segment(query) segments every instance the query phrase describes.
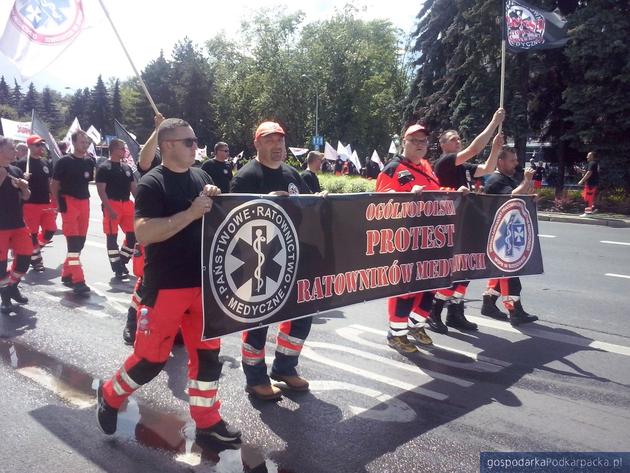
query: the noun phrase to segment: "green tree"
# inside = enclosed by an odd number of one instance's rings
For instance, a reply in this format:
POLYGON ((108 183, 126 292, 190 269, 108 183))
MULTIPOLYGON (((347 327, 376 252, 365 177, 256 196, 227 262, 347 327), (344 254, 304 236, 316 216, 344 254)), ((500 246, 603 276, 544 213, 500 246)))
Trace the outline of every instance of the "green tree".
POLYGON ((86 127, 90 125, 86 125, 89 121, 90 93, 89 88, 82 89, 84 90, 78 89, 71 98, 67 109, 65 122, 67 127, 71 124, 75 117, 78 118, 83 127, 86 127))
POLYGON ((41 99, 42 104, 41 109, 41 115, 44 121, 47 123, 52 134, 55 135, 60 131, 63 126, 58 105, 58 101, 59 97, 56 97, 49 87, 45 87, 42 92, 41 99))
POLYGON ((86 123, 81 126, 87 127, 91 124, 104 134, 111 134, 113 130, 110 102, 107 89, 100 75, 99 75, 95 86, 91 92, 89 104, 89 111, 88 115, 90 123, 86 123))
POLYGON ((123 114, 122 105, 122 101, 120 87, 120 83, 119 79, 116 79, 112 91, 112 108, 111 106, 112 114, 112 118, 122 121, 123 114))
POLYGON ((39 112, 41 112, 41 100, 40 95, 37 91, 33 83, 30 83, 28 90, 21 103, 21 111, 22 115, 28 116, 32 115, 32 110, 39 112))
POLYGON ((21 110, 23 95, 21 87, 14 78, 14 86, 11 92, 11 96, 10 103, 11 107, 15 109, 16 111, 20 112, 21 110))
POLYGON ((0 105, 10 105, 11 101, 11 94, 8 86, 3 75, 0 78, 0 105))

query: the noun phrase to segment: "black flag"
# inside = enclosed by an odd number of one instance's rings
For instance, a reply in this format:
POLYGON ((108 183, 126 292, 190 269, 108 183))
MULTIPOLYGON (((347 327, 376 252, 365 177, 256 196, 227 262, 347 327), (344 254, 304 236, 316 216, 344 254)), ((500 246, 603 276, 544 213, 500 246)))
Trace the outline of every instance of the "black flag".
POLYGON ((32 133, 38 135, 43 138, 46 142, 49 152, 49 157, 53 165, 63 156, 58 146, 56 141, 41 118, 40 118, 34 109, 32 112, 32 133))
POLYGON ((548 49, 563 47, 568 40, 566 21, 562 15, 556 10, 551 12, 536 8, 521 0, 504 0, 504 14, 503 33, 507 48, 513 52, 548 49))
POLYGON ((140 146, 136 140, 125 128, 118 120, 114 119, 114 125, 115 135, 120 139, 124 141, 130 153, 133 158, 134 162, 137 162, 139 158, 140 146))

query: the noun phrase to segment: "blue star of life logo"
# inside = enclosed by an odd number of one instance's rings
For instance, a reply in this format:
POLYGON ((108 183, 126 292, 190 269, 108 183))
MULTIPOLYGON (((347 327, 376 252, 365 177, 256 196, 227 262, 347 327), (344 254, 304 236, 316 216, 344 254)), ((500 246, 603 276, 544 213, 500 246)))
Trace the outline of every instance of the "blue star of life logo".
POLYGON ((20 14, 31 23, 34 29, 38 29, 49 21, 52 21, 58 25, 65 23, 68 19, 62 9, 70 7, 69 0, 26 0, 19 9, 20 14))
POLYGON ((499 230, 500 236, 497 241, 497 248, 504 251, 506 256, 510 257, 514 255, 515 250, 518 250, 525 246, 526 242, 525 227, 525 223, 514 214, 511 214, 507 222, 503 222, 499 230))

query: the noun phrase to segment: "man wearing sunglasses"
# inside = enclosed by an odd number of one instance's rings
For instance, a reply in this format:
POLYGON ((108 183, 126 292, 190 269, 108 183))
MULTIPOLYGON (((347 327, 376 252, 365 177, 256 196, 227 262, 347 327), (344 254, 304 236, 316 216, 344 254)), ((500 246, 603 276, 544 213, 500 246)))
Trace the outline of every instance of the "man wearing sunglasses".
MULTIPOLYGON (((395 156, 388 163, 378 176, 376 186, 377 192, 407 192, 420 193, 424 190, 440 190, 440 185, 426 156, 428 148, 428 132, 426 128, 418 123, 407 128, 403 136, 403 154, 395 156)), ((417 351, 417 347, 407 338, 410 334, 417 342, 423 345, 429 345, 433 343, 431 339, 426 333, 424 328, 431 306, 433 292, 420 292, 413 294, 389 298, 388 303, 388 309, 389 329, 387 339, 389 346, 404 353, 412 353, 417 351)))
POLYGON ((46 143, 39 135, 32 135, 27 138, 27 144, 30 151, 30 157, 28 163, 28 173, 26 173, 28 160, 24 159, 17 162, 16 166, 25 173, 25 177, 29 182, 31 193, 29 200, 25 201, 23 206, 24 220, 31 236, 33 251, 30 264, 35 271, 44 272, 44 267, 39 240, 40 228, 44 241, 50 241, 57 229, 56 222, 57 211, 51 204, 50 191, 50 184, 52 176, 52 165, 46 158, 46 143))
POLYGON ((142 296, 138 310, 138 324, 133 353, 111 379, 97 388, 97 420, 103 432, 110 435, 116 432, 118 410, 125 400, 136 390, 159 374, 169 357, 176 334, 181 327, 189 358, 188 373, 188 391, 191 416, 196 424, 196 437, 198 442, 215 441, 230 443, 239 441, 240 433, 223 421, 219 412, 218 385, 222 365, 219 359, 220 339, 202 341, 203 322, 200 259, 201 261, 202 216, 212 209, 214 196, 219 195, 220 191, 205 172, 193 166, 197 147, 197 139, 193 130, 185 120, 171 118, 163 121, 158 128, 157 138, 163 162, 144 176, 139 183, 135 205, 135 228, 138 241, 145 246, 146 256, 142 296))
MULTIPOLYGON (((505 117, 505 109, 499 108, 495 112, 491 121, 483 131, 464 150, 458 132, 454 130, 447 130, 438 138, 443 155, 436 161, 434 168, 442 187, 468 192, 474 190, 474 180, 493 173, 497 165, 497 158, 503 147, 503 137, 499 133, 495 136, 490 154, 486 161, 482 164, 473 164, 468 162, 482 152, 505 117)), ((478 329, 477 325, 467 320, 465 314, 463 299, 470 281, 459 281, 447 289, 437 291, 434 298, 428 323, 430 329, 438 333, 447 334, 450 327, 465 331, 474 331, 478 329), (446 325, 441 318, 442 309, 448 301, 446 325)))
POLYGON ((217 142, 214 147, 214 151, 215 157, 205 162, 201 167, 212 179, 216 185, 220 188, 222 193, 229 193, 230 182, 233 176, 232 171, 232 166, 227 160, 230 154, 229 146, 224 142, 217 142))

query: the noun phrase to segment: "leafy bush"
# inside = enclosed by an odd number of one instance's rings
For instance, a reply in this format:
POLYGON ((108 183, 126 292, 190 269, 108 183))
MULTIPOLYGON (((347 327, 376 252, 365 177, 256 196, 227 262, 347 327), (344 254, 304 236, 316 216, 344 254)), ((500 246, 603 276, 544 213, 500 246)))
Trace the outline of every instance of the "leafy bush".
POLYGON ((331 193, 352 193, 373 192, 375 191, 376 181, 367 179, 357 176, 338 176, 330 174, 319 174, 318 176, 321 187, 331 193))

